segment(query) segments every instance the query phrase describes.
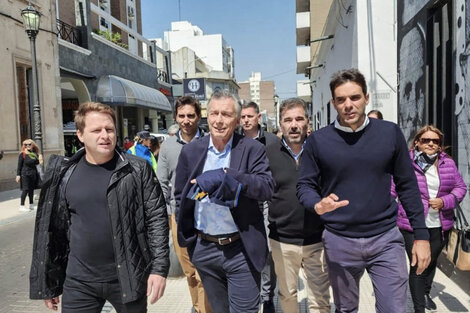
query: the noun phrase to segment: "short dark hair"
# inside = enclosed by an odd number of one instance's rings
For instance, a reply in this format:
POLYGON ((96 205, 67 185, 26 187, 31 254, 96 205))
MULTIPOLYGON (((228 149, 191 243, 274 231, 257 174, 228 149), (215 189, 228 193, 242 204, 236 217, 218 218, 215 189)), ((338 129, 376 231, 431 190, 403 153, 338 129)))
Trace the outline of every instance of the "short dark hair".
POLYGON ((344 84, 348 82, 353 82, 359 85, 362 90, 364 95, 367 95, 367 87, 366 83, 365 78, 361 72, 357 69, 352 68, 347 70, 342 70, 334 74, 330 82, 330 89, 333 100, 335 97, 334 92, 337 87, 344 84))
POLYGON ((241 106, 241 108, 242 110, 248 108, 252 108, 257 112, 255 113, 259 113, 259 108, 258 104, 252 101, 249 102, 245 103, 244 102, 241 106))
POLYGON ((280 112, 281 118, 284 111, 287 110, 291 109, 295 107, 301 107, 303 108, 305 113, 305 117, 308 118, 307 108, 306 105, 305 101, 299 98, 295 97, 294 97, 282 101, 279 112, 280 112))
POLYGON ((201 106, 198 100, 195 98, 191 96, 182 96, 178 98, 177 98, 175 102, 174 111, 174 118, 176 119, 178 113, 178 109, 183 106, 186 105, 190 105, 194 107, 197 116, 201 118, 201 106))
POLYGON ((374 114, 378 117, 376 118, 383 120, 383 113, 382 115, 381 111, 377 110, 372 110, 368 112, 367 116, 370 116, 370 114, 374 114))

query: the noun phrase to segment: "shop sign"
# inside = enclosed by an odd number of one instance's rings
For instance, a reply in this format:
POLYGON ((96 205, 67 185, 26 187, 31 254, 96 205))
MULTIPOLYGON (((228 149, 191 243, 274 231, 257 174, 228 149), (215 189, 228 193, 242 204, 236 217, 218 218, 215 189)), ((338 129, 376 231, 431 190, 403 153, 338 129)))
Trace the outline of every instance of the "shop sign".
POLYGON ((184 79, 183 82, 183 89, 184 95, 189 95, 194 97, 199 100, 206 100, 205 91, 205 79, 203 78, 193 78, 189 79, 184 79))

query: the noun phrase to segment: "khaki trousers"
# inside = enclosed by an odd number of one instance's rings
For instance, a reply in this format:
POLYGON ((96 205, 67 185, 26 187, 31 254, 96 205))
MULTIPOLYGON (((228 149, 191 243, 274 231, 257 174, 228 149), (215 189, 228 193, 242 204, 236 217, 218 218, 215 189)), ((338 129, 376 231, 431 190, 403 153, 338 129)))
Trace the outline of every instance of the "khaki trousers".
POLYGON ((213 312, 211 308, 202 284, 201 279, 195 267, 191 262, 186 248, 179 246, 177 238, 177 225, 174 214, 171 214, 170 219, 170 228, 171 230, 174 248, 184 274, 186 276, 189 289, 194 309, 196 313, 211 313, 213 312))
POLYGON ((305 286, 307 294, 309 313, 331 313, 330 302, 328 271, 323 249, 323 243, 319 243, 303 246, 278 242, 270 238, 270 241, 276 274, 278 278, 278 287, 279 299, 284 313, 299 313, 299 308, 297 294, 298 285, 300 270, 305 276, 305 286))

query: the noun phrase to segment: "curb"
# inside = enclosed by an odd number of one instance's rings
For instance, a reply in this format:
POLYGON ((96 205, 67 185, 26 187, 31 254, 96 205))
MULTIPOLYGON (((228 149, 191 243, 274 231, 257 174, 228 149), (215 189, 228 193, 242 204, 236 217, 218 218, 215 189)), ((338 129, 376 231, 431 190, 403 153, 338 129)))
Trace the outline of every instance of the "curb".
POLYGON ((27 218, 30 217, 35 216, 36 210, 34 210, 30 212, 24 212, 24 214, 17 215, 12 217, 1 220, 0 221, 0 226, 2 226, 14 223, 27 218))

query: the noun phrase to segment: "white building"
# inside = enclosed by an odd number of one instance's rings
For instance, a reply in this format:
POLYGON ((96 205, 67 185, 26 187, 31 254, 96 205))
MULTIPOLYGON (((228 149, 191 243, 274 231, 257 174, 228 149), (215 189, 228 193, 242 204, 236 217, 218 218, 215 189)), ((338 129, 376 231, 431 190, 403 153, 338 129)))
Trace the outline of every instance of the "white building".
POLYGON ((184 47, 188 47, 196 53, 197 57, 203 61, 214 71, 220 71, 228 73, 232 79, 234 76, 234 51, 227 43, 220 34, 205 35, 203 31, 197 26, 193 25, 189 22, 185 21, 171 22, 171 31, 164 31, 164 38, 162 44, 162 49, 174 52, 184 47))
POLYGON ((348 0, 344 1, 306 0, 297 0, 297 73, 304 73, 309 77, 312 91, 312 112, 315 129, 324 126, 335 120, 336 112, 330 103, 331 95, 329 84, 332 75, 339 70, 351 68, 358 68, 364 75, 370 92, 370 101, 366 111, 377 109, 382 112, 386 120, 397 122, 397 42, 395 1, 368 1, 348 0))

